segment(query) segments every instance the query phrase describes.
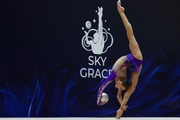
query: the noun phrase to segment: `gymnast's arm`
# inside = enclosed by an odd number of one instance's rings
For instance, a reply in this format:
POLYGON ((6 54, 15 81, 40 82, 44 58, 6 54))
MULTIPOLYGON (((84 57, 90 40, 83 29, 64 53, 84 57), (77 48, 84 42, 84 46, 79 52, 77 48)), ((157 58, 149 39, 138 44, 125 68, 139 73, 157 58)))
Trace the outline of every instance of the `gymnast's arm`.
POLYGON ((132 84, 126 91, 123 97, 123 100, 122 100, 120 109, 117 111, 116 118, 119 119, 120 119, 120 118, 122 115, 124 111, 124 110, 123 106, 127 106, 126 105, 131 95, 135 90, 138 82, 140 71, 141 73, 142 66, 142 64, 139 69, 139 72, 132 72, 131 79, 132 84))
POLYGON ((121 103, 121 107, 126 105, 131 95, 135 90, 138 82, 139 74, 141 72, 132 72, 131 79, 132 84, 126 91, 123 97, 123 99, 121 103))
POLYGON ((121 106, 122 100, 122 90, 118 90, 117 97, 118 100, 121 106))
POLYGON ((103 81, 103 82, 99 88, 98 91, 97 106, 98 104, 99 106, 104 104, 101 103, 101 100, 100 100, 102 96, 103 91, 106 87, 107 85, 113 81, 115 81, 113 80, 117 77, 116 72, 112 71, 109 76, 104 80, 106 81, 103 81))
POLYGON ((117 111, 116 115, 116 119, 120 119, 120 118, 122 115, 124 111, 124 110, 123 106, 127 106, 126 105, 132 93, 135 91, 138 79, 137 81, 137 77, 134 76, 133 81, 135 81, 131 83, 133 84, 128 88, 123 97, 123 100, 122 100, 120 109, 117 111))

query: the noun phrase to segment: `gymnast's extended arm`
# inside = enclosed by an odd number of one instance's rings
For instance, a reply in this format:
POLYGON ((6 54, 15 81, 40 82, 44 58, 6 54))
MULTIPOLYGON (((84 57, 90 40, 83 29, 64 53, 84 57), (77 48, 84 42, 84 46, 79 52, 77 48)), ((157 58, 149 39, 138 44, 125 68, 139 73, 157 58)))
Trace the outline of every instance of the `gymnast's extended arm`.
POLYGON ((99 106, 104 104, 102 102, 101 104, 101 99, 103 91, 107 85, 113 81, 114 81, 114 80, 117 76, 117 74, 113 71, 111 71, 110 76, 109 74, 108 78, 105 79, 101 85, 98 90, 97 97, 97 105, 99 105, 99 106))

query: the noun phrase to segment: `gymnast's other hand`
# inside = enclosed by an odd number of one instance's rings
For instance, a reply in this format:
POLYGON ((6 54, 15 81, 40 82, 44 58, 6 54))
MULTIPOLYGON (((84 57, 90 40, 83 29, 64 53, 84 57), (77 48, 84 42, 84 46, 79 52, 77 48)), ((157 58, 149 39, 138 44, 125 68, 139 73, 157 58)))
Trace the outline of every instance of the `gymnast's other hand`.
POLYGON ((126 105, 122 106, 120 109, 124 110, 123 111, 127 110, 128 106, 126 105))

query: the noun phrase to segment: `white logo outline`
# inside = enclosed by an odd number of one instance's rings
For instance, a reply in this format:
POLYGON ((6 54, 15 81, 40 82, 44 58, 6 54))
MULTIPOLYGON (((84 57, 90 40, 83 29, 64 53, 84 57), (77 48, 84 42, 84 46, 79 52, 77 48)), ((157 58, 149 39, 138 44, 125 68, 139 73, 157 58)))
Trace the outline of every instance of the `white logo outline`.
MULTIPOLYGON (((83 30, 85 34, 82 39, 81 43, 83 48, 87 51, 92 51, 94 54, 99 55, 104 54, 113 44, 113 36, 104 28, 103 27, 103 23, 102 19, 103 13, 103 9, 102 7, 98 7, 98 11, 96 11, 98 15, 98 30, 93 28, 90 27, 92 27, 92 23, 90 21, 86 21, 86 25, 85 23, 86 29, 88 29, 88 31, 85 31, 85 29, 83 26, 82 29, 83 30), (106 46, 105 47, 105 43, 110 39, 111 40, 110 45, 106 46)), ((93 22, 95 23, 96 21, 94 18, 93 22)), ((107 29, 110 31, 110 28, 107 29)))

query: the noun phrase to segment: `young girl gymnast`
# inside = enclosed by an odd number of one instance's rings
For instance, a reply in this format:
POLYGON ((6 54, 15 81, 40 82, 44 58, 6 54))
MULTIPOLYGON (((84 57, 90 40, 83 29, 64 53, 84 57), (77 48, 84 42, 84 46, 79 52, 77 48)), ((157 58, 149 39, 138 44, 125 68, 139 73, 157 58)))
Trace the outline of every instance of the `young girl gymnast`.
POLYGON ((126 105, 131 95, 135 90, 138 82, 139 77, 142 67, 143 57, 141 51, 134 35, 132 27, 125 14, 125 8, 121 6, 121 1, 119 0, 117 3, 117 9, 124 25, 129 43, 129 48, 131 52, 131 53, 121 57, 115 62, 112 68, 112 72, 110 74, 107 79, 105 79, 101 86, 100 86, 98 90, 97 105, 100 105, 106 104, 101 102, 101 99, 103 91, 108 84, 115 80, 115 86, 118 90, 117 94, 117 98, 120 104, 120 108, 117 110, 116 115, 116 119, 120 119, 120 118, 125 110, 126 110, 128 106, 126 105), (131 76, 130 80, 127 80, 126 77, 126 70, 129 69, 131 70, 131 76), (122 91, 125 90, 126 90, 123 97, 122 96, 122 91))

